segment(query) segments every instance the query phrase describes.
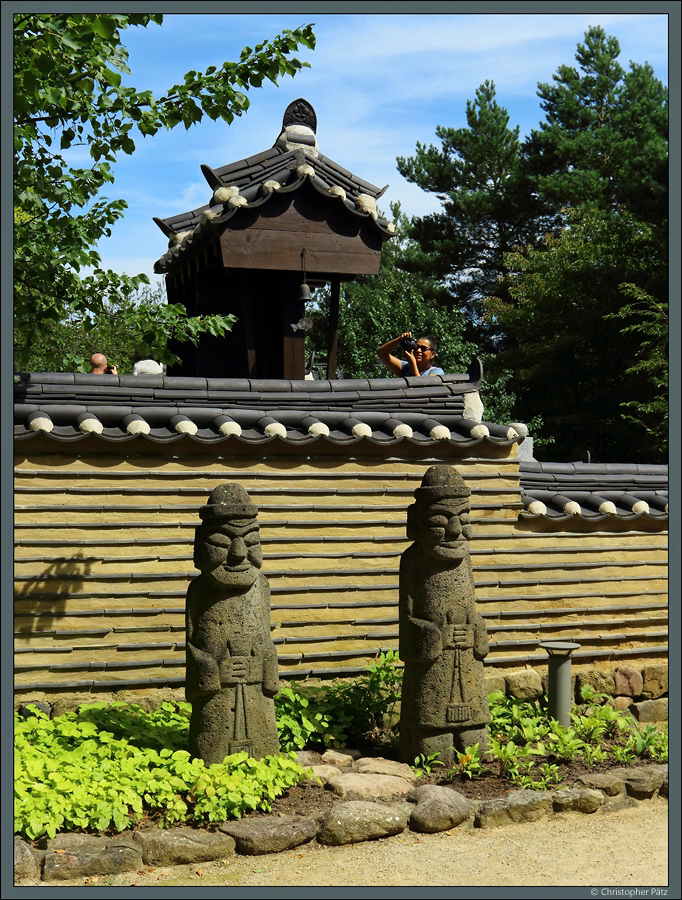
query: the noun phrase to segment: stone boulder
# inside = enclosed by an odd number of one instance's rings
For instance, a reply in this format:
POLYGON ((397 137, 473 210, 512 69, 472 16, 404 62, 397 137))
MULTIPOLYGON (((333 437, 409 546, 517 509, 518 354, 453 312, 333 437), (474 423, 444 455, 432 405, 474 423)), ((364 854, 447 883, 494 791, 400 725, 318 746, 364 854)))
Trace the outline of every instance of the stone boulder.
POLYGON ((630 708, 634 702, 633 698, 629 696, 617 696, 609 699, 608 703, 615 709, 622 711, 630 708))
POLYGON ((612 695, 615 689, 615 683, 612 676, 597 669, 592 668, 577 672, 575 681, 576 701, 580 703, 582 699, 581 693, 584 686, 588 686, 594 693, 598 693, 612 695))
POLYGON ((589 773, 579 777, 578 781, 586 787, 600 791, 607 796, 612 797, 619 796, 625 792, 625 785, 621 778, 619 778, 609 773, 589 773))
POLYGON ((380 757, 374 758, 365 757, 360 759, 356 762, 355 769, 359 774, 373 774, 390 775, 403 778, 410 782, 416 780, 416 775, 413 769, 409 765, 380 757))
POLYGON ((668 720, 668 697, 662 697, 654 700, 646 700, 633 703, 630 709, 640 723, 649 723, 664 722, 668 720))
POLYGON ((506 693, 511 696, 521 700, 532 700, 542 696, 543 690, 541 678, 536 671, 530 669, 514 673, 505 676, 506 688, 506 693))
POLYGON ((411 830, 423 833, 436 833, 455 827, 471 817, 473 810, 471 805, 466 798, 453 789, 436 785, 424 785, 416 788, 407 795, 407 800, 416 804, 411 814, 409 822, 411 830))
POLYGON ((295 816, 269 816, 226 822, 220 826, 220 830, 235 840, 238 853, 250 855, 261 855, 285 851, 306 843, 314 838, 318 829, 317 821, 313 817, 295 816))
POLYGON ((348 767, 353 765, 354 760, 359 758, 361 754, 357 751, 348 749, 339 750, 329 749, 322 754, 322 763, 336 766, 340 768, 348 767))
POLYGON ((655 700, 662 696, 668 692, 668 665, 664 663, 644 667, 642 670, 642 676, 643 682, 641 696, 646 700, 655 700))
POLYGON ((628 795, 638 800, 651 798, 660 789, 664 780, 664 772, 657 766, 642 766, 630 769, 624 768, 612 770, 613 776, 620 778, 623 782, 628 795))
POLYGON ((607 800, 598 812, 601 814, 617 813, 627 809, 636 808, 640 805, 640 802, 633 797, 622 794, 620 796, 607 800))
POLYGON ((42 871, 44 880, 49 881, 74 879, 94 875, 113 875, 139 869, 144 864, 139 848, 128 838, 113 839, 90 835, 71 833, 64 833, 40 843, 46 847, 42 871))
POLYGON ((568 788, 555 791, 552 796, 554 809, 557 812, 574 811, 584 813, 592 813, 597 811, 605 802, 604 794, 600 790, 584 787, 586 788, 568 788))
POLYGON ((552 796, 548 793, 529 790, 520 790, 509 793, 505 798, 487 801, 481 804, 476 814, 476 823, 478 827, 484 828, 497 827, 513 823, 528 822, 534 822, 552 812, 552 796))
POLYGON ((40 878, 38 864, 34 854, 31 848, 22 838, 14 836, 13 858, 14 880, 15 884, 26 880, 34 880, 40 878))
POLYGON ((324 785, 333 777, 342 774, 342 770, 335 766, 322 764, 324 765, 314 765, 310 767, 311 774, 306 775, 301 784, 319 784, 324 785))
POLYGON ((640 696, 642 691, 643 681, 641 673, 637 670, 629 666, 618 666, 614 671, 614 682, 616 695, 635 697, 640 696))
POLYGON ((384 799, 403 796, 410 791, 411 785, 405 778, 393 775, 367 774, 349 772, 336 776, 332 776, 327 782, 325 787, 344 799, 350 795, 375 799, 380 798, 384 799))
POLYGON ((340 845, 377 839, 401 833, 407 826, 407 816, 405 810, 386 805, 364 801, 349 801, 337 804, 325 814, 317 835, 318 842, 327 845, 340 845))
POLYGON ((145 864, 162 866, 200 863, 224 858, 233 855, 235 847, 235 840, 230 835, 183 827, 165 830, 157 828, 139 829, 133 833, 133 839, 138 846, 145 864))

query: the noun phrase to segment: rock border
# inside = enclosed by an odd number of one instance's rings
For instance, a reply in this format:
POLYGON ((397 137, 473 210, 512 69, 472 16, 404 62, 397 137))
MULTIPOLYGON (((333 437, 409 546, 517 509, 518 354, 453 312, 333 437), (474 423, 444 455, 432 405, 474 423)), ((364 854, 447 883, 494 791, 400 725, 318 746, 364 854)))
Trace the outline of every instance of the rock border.
MULTIPOLYGON (((114 875, 147 867, 192 864, 228 858, 236 853, 254 855, 282 852, 314 840, 328 846, 362 842, 405 832, 425 833, 498 827, 523 822, 534 822, 556 813, 575 812, 586 814, 606 814, 637 806, 646 799, 668 796, 668 764, 650 764, 612 770, 602 774, 585 774, 579 779, 581 786, 545 791, 515 790, 496 800, 472 801, 452 788, 435 785, 414 786, 415 774, 408 766, 377 758, 361 758, 352 751, 329 751, 323 765, 311 767, 321 782, 340 797, 340 801, 318 818, 306 816, 264 816, 224 822, 215 829, 182 827, 161 829, 147 827, 128 831, 114 838, 86 834, 60 833, 53 839, 41 838, 35 848, 21 837, 14 837, 14 884, 37 880, 53 883, 90 876, 114 875)), ((302 752, 302 765, 308 765, 302 752)))

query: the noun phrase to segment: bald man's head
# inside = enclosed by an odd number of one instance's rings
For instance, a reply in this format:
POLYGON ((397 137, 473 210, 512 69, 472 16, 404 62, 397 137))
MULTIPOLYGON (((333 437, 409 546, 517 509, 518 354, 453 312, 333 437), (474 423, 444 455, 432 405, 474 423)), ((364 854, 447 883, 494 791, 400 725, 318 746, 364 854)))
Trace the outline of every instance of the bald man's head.
POLYGON ((89 374, 104 374, 107 366, 107 359, 102 353, 96 353, 91 356, 90 361, 91 369, 89 374))

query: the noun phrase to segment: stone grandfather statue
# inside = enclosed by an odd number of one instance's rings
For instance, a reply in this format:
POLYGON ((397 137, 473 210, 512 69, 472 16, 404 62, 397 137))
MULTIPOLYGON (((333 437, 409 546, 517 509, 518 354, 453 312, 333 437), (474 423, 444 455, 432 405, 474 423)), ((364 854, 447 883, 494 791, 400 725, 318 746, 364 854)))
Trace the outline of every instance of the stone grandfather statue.
POLYGON ((455 750, 462 751, 478 742, 480 750, 487 749, 487 724, 489 716, 483 676, 483 660, 489 651, 485 623, 475 608, 474 585, 469 553, 469 491, 460 475, 449 465, 437 465, 429 468, 415 494, 415 503, 408 508, 407 535, 414 543, 402 553, 399 580, 399 654, 405 665, 402 692, 400 724, 400 758, 411 765, 420 754, 438 753, 441 761, 447 765, 455 764, 455 750))
POLYGON ((221 762, 228 755, 245 750, 254 759, 279 752, 273 697, 278 691, 278 669, 276 652, 270 636, 270 593, 267 579, 260 571, 263 560, 257 521, 257 509, 244 489, 235 484, 223 484, 213 490, 206 505, 200 509, 201 524, 195 530, 194 565, 202 573, 189 584, 186 601, 186 698, 192 705, 189 740, 189 751, 208 765, 221 762))

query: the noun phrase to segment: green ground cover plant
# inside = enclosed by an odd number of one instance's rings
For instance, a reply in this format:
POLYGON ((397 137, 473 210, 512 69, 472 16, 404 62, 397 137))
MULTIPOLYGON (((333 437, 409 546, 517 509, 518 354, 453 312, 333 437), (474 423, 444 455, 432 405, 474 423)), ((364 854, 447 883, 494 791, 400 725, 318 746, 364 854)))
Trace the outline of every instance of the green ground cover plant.
MULTIPOLYGON (((93 703, 51 719, 37 711, 26 719, 15 715, 15 831, 30 840, 62 831, 93 830, 119 832, 146 819, 165 827, 180 822, 216 822, 239 817, 253 810, 268 811, 276 798, 303 780, 306 771, 295 761, 293 750, 365 745, 385 756, 395 754, 398 736, 397 706, 400 696, 401 672, 395 651, 379 655, 367 672, 355 679, 314 686, 292 682, 282 688, 275 701, 282 754, 255 760, 241 752, 207 768, 186 751, 191 707, 186 703, 164 703, 151 713, 136 705, 93 703)), ((499 692, 490 694, 489 748, 484 752, 476 745, 458 754, 455 766, 448 770, 434 754, 414 760, 416 774, 447 781, 459 777, 466 780, 497 776, 516 786, 541 790, 560 784, 565 765, 591 767, 626 763, 637 758, 664 763, 668 758, 668 727, 639 726, 629 713, 612 708, 606 696, 587 691, 571 713, 567 729, 547 715, 545 700, 522 701, 499 692)))
POLYGON ((257 761, 240 752, 226 758, 222 763, 205 767, 201 760, 191 759, 186 748, 190 705, 165 703, 153 714, 134 705, 95 703, 51 719, 39 713, 26 719, 15 717, 15 780, 14 797, 15 831, 32 840, 45 834, 53 838, 57 831, 89 829, 121 831, 139 822, 144 814, 165 826, 180 822, 212 822, 239 817, 252 809, 268 810, 273 800, 302 779, 305 770, 289 755, 270 756, 257 761))

